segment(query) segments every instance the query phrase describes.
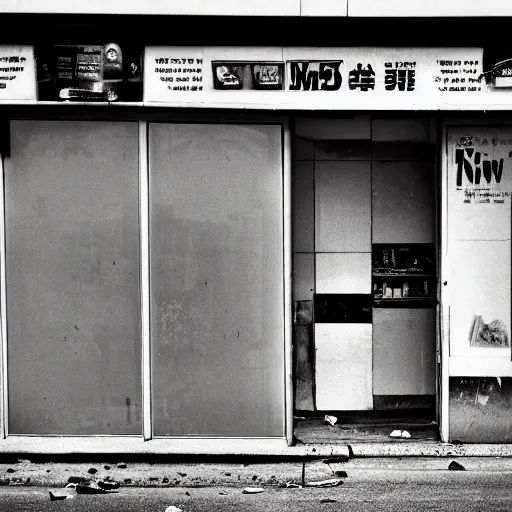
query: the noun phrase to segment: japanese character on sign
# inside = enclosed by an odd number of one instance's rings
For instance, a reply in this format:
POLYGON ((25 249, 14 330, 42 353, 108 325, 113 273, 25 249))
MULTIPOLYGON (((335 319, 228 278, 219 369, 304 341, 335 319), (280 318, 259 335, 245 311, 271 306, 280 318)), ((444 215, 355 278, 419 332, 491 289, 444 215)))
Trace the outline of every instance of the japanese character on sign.
POLYGON ((385 90, 392 91, 397 89, 400 91, 413 91, 415 88, 415 69, 385 69, 385 90))
POLYGON ((350 90, 359 89, 362 91, 367 91, 375 88, 375 73, 371 65, 369 63, 364 69, 361 63, 358 63, 356 69, 351 70, 349 73, 349 86, 350 90))

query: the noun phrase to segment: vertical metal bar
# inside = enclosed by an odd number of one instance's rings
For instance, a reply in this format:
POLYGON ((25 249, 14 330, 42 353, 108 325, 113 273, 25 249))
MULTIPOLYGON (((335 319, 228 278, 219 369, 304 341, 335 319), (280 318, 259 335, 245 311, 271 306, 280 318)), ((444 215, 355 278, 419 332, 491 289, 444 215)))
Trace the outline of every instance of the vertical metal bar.
POLYGON ((442 140, 441 153, 442 157, 441 168, 441 249, 440 254, 441 262, 440 284, 441 312, 440 325, 441 341, 440 339, 441 373, 440 400, 441 400, 440 417, 440 429, 441 441, 448 442, 449 436, 449 327, 450 320, 449 315, 450 310, 449 285, 449 273, 448 235, 449 231, 448 222, 448 155, 447 136, 448 136, 446 124, 443 121, 442 130, 442 140), (448 280, 448 286, 443 284, 448 280))
POLYGON ((293 392, 292 351, 292 283, 291 279, 292 273, 292 228, 291 185, 291 141, 289 120, 286 120, 283 126, 283 222, 284 290, 284 328, 285 350, 285 370, 286 380, 285 384, 286 432, 286 438, 289 446, 293 441, 293 392))
POLYGON ((0 400, 0 437, 6 438, 8 434, 8 424, 7 420, 8 416, 7 369, 7 333, 6 310, 6 256, 5 233, 5 207, 4 184, 4 156, 0 154, 0 325, 1 336, 0 341, 1 346, 0 357, 0 385, 1 389, 0 400))
POLYGON ((141 277, 141 310, 142 332, 142 401, 143 423, 143 434, 144 440, 152 440, 152 404, 151 381, 151 356, 150 333, 150 288, 149 267, 150 263, 149 234, 149 181, 148 148, 148 122, 139 120, 139 197, 140 211, 139 215, 140 221, 140 255, 141 277))

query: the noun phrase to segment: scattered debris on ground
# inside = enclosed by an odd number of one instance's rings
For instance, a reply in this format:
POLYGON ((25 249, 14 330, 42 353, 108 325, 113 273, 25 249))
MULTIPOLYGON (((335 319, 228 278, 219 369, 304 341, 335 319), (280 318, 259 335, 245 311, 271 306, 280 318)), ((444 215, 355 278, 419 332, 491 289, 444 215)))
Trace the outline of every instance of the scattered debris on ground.
POLYGON ((286 482, 284 486, 286 488, 291 488, 295 489, 298 488, 302 488, 302 486, 296 483, 292 482, 286 482))
MULTIPOLYGON (((108 490, 101 487, 98 482, 91 481, 83 482, 75 485, 76 490, 77 494, 107 494, 117 492, 113 490, 108 490)), ((103 485, 109 486, 110 482, 102 482, 102 486, 103 485)))
POLYGON ((449 464, 448 468, 449 470, 458 471, 466 471, 465 467, 455 461, 453 461, 449 464))
POLYGON ((99 481, 97 483, 100 488, 108 491, 118 489, 120 486, 119 482, 114 481, 111 479, 107 480, 106 478, 105 480, 99 481))
POLYGON ((411 438, 411 437, 410 433, 406 430, 393 430, 390 435, 389 437, 396 438, 411 438))
POLYGON ((325 415, 324 422, 322 423, 326 424, 330 424, 329 425, 334 427, 338 420, 337 417, 330 415, 325 415))
POLYGON ((339 479, 327 479, 329 480, 325 480, 314 482, 308 482, 305 487, 334 487, 343 484, 343 480, 339 479))
POLYGON ((263 493, 264 491, 264 489, 260 487, 247 487, 243 489, 242 493, 245 494, 254 494, 263 493))
POLYGON ((73 495, 67 494, 59 494, 55 493, 55 494, 50 491, 49 490, 50 500, 51 501, 58 501, 62 500, 71 499, 73 498, 73 495))

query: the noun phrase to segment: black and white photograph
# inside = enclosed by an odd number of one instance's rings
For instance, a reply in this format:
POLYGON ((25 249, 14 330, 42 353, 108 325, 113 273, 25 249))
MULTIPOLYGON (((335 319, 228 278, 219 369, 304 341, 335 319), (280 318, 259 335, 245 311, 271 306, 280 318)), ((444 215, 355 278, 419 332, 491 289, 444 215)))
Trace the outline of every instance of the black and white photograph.
POLYGON ((188 0, 0 0, 0 512, 335 512, 459 512, 507 512, 512 510, 512 53, 512 3, 504 0, 188 0))

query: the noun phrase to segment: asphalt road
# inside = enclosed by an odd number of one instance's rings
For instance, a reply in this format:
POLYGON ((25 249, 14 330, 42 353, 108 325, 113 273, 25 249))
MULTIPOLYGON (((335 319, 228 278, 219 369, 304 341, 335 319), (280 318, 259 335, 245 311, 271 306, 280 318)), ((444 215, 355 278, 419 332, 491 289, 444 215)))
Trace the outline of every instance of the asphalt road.
POLYGON ((239 511, 281 512, 337 511, 364 512, 379 511, 390 512, 455 511, 459 512, 494 511, 512 511, 512 471, 506 470, 452 472, 445 470, 430 471, 399 469, 352 469, 341 486, 332 488, 315 488, 289 489, 266 487, 262 494, 247 495, 242 493, 243 486, 231 487, 181 488, 121 488, 116 494, 102 495, 78 495, 63 501, 50 501, 48 490, 62 492, 58 489, 10 486, 0 487, 0 511, 4 512, 68 512, 164 512, 170 506, 176 506, 184 512, 239 511), (327 499, 335 502, 321 502, 327 499))

